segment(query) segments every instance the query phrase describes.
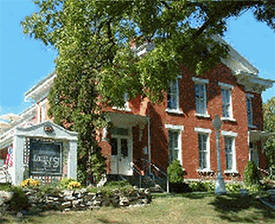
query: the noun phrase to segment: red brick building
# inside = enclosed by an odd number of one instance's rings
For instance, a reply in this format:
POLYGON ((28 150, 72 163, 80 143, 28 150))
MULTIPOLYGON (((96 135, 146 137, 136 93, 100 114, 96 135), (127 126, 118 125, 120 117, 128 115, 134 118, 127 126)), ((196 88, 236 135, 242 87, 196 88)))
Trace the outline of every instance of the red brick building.
MULTIPOLYGON (((109 113, 113 128, 99 131, 98 140, 103 153, 107 159, 107 170, 109 174, 135 175, 136 170, 140 173, 153 172, 161 170, 165 171, 170 161, 178 158, 185 172, 185 179, 195 179, 214 176, 217 172, 216 143, 215 138, 216 134, 212 125, 212 120, 216 114, 221 117, 222 123, 220 143, 221 149, 221 165, 226 179, 236 178, 242 180, 243 172, 248 160, 254 160, 260 168, 265 169, 267 165, 264 153, 263 144, 268 134, 263 131, 263 120, 261 92, 272 86, 273 81, 258 77, 258 70, 232 48, 230 48, 230 56, 210 72, 201 76, 196 76, 183 67, 177 79, 172 82, 163 102, 159 104, 154 104, 147 99, 136 98, 125 102, 125 108, 106 108, 109 113)), ((47 112, 48 108, 47 97, 55 76, 54 72, 37 84, 25 95, 26 99, 33 99, 36 103, 30 108, 21 114, 21 119, 18 120, 0 136, 0 149, 6 149, 9 144, 8 137, 16 125, 25 126, 40 123, 48 119, 47 112)))

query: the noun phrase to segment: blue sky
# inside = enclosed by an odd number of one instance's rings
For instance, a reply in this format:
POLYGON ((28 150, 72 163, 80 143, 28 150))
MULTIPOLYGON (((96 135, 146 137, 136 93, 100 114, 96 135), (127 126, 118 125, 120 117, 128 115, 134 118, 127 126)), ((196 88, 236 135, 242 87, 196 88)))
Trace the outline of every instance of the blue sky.
MULTIPOLYGON (((55 67, 54 60, 57 54, 51 47, 45 47, 42 42, 30 38, 24 35, 20 23, 26 16, 32 14, 36 9, 31 0, 0 0, 0 115, 11 112, 16 113, 20 113, 30 105, 24 102, 24 93, 45 76, 53 71, 55 67)), ((229 26, 224 39, 242 55, 250 61, 254 66, 258 68, 260 77, 275 80, 275 33, 263 23, 257 22, 253 17, 251 13, 247 13, 236 19, 230 19, 229 26)), ((275 86, 271 89, 269 89, 262 94, 264 102, 275 95, 275 86)))

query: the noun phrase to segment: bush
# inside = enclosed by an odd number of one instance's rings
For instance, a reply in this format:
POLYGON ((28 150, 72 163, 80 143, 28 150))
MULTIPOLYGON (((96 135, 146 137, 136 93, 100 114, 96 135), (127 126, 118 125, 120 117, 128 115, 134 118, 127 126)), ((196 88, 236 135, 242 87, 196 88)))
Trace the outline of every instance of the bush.
POLYGON ((167 170, 169 181, 171 183, 183 183, 184 177, 184 172, 180 163, 178 160, 173 160, 171 164, 169 166, 167 170))
POLYGON ((243 187, 243 185, 239 183, 226 183, 225 188, 226 186, 226 190, 228 193, 232 193, 236 192, 234 193, 240 192, 240 191, 243 187))
POLYGON ((76 189, 81 187, 81 186, 80 182, 76 181, 72 181, 68 184, 67 188, 70 189, 76 189))
POLYGON ((193 182, 189 182, 189 187, 192 192, 213 192, 215 190, 215 186, 214 182, 209 182, 195 181, 191 181, 193 182))
POLYGON ((9 205, 8 209, 15 212, 20 211, 23 209, 27 209, 29 205, 28 202, 28 200, 22 188, 18 187, 12 187, 11 191, 14 193, 10 202, 9 205))
POLYGON ((260 184, 259 183, 260 177, 259 178, 259 173, 255 162, 253 161, 248 161, 248 163, 245 168, 244 173, 244 181, 245 185, 249 186, 257 184, 256 185, 260 184))
POLYGON ((35 180, 35 179, 30 178, 25 180, 19 185, 22 187, 37 187, 41 185, 41 182, 39 180, 35 180))
POLYGON ((127 181, 110 181, 108 182, 107 182, 105 186, 108 187, 119 188, 129 186, 131 186, 129 182, 127 181))

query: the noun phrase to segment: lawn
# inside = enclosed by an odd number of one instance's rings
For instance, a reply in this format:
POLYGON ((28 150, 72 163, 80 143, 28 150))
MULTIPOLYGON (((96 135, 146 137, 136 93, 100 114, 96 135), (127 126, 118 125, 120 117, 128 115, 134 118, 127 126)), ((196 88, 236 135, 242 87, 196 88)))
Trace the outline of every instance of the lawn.
POLYGON ((186 223, 189 224, 204 223, 208 224, 217 223, 255 223, 260 224, 275 223, 275 211, 268 208, 263 205, 253 196, 239 197, 241 196, 232 194, 220 196, 216 196, 212 194, 194 194, 160 195, 155 195, 151 204, 143 207, 127 208, 116 208, 106 207, 98 210, 75 212, 69 212, 65 213, 59 212, 47 212, 23 218, 18 218, 11 216, 0 217, 0 223, 31 223, 68 224, 87 224, 89 223, 94 224, 98 223, 105 224, 111 223, 124 224, 150 224, 154 223, 161 224, 182 224, 186 223))

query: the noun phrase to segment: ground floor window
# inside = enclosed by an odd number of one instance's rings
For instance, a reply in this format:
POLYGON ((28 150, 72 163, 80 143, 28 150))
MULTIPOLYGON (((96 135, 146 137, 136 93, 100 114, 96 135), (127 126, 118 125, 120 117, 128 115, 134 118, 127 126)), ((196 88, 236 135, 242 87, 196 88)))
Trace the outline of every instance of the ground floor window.
POLYGON ((168 145, 169 151, 169 162, 171 162, 176 159, 180 161, 179 156, 179 131, 171 130, 169 130, 168 133, 168 141, 169 147, 168 145))
POLYGON ((199 156, 199 169, 207 169, 209 168, 208 153, 208 134, 200 133, 198 135, 199 156))
POLYGON ((225 144, 225 148, 226 164, 226 170, 232 170, 233 168, 233 162, 234 158, 233 157, 233 139, 234 141, 233 137, 231 137, 225 136, 224 138, 225 144))

